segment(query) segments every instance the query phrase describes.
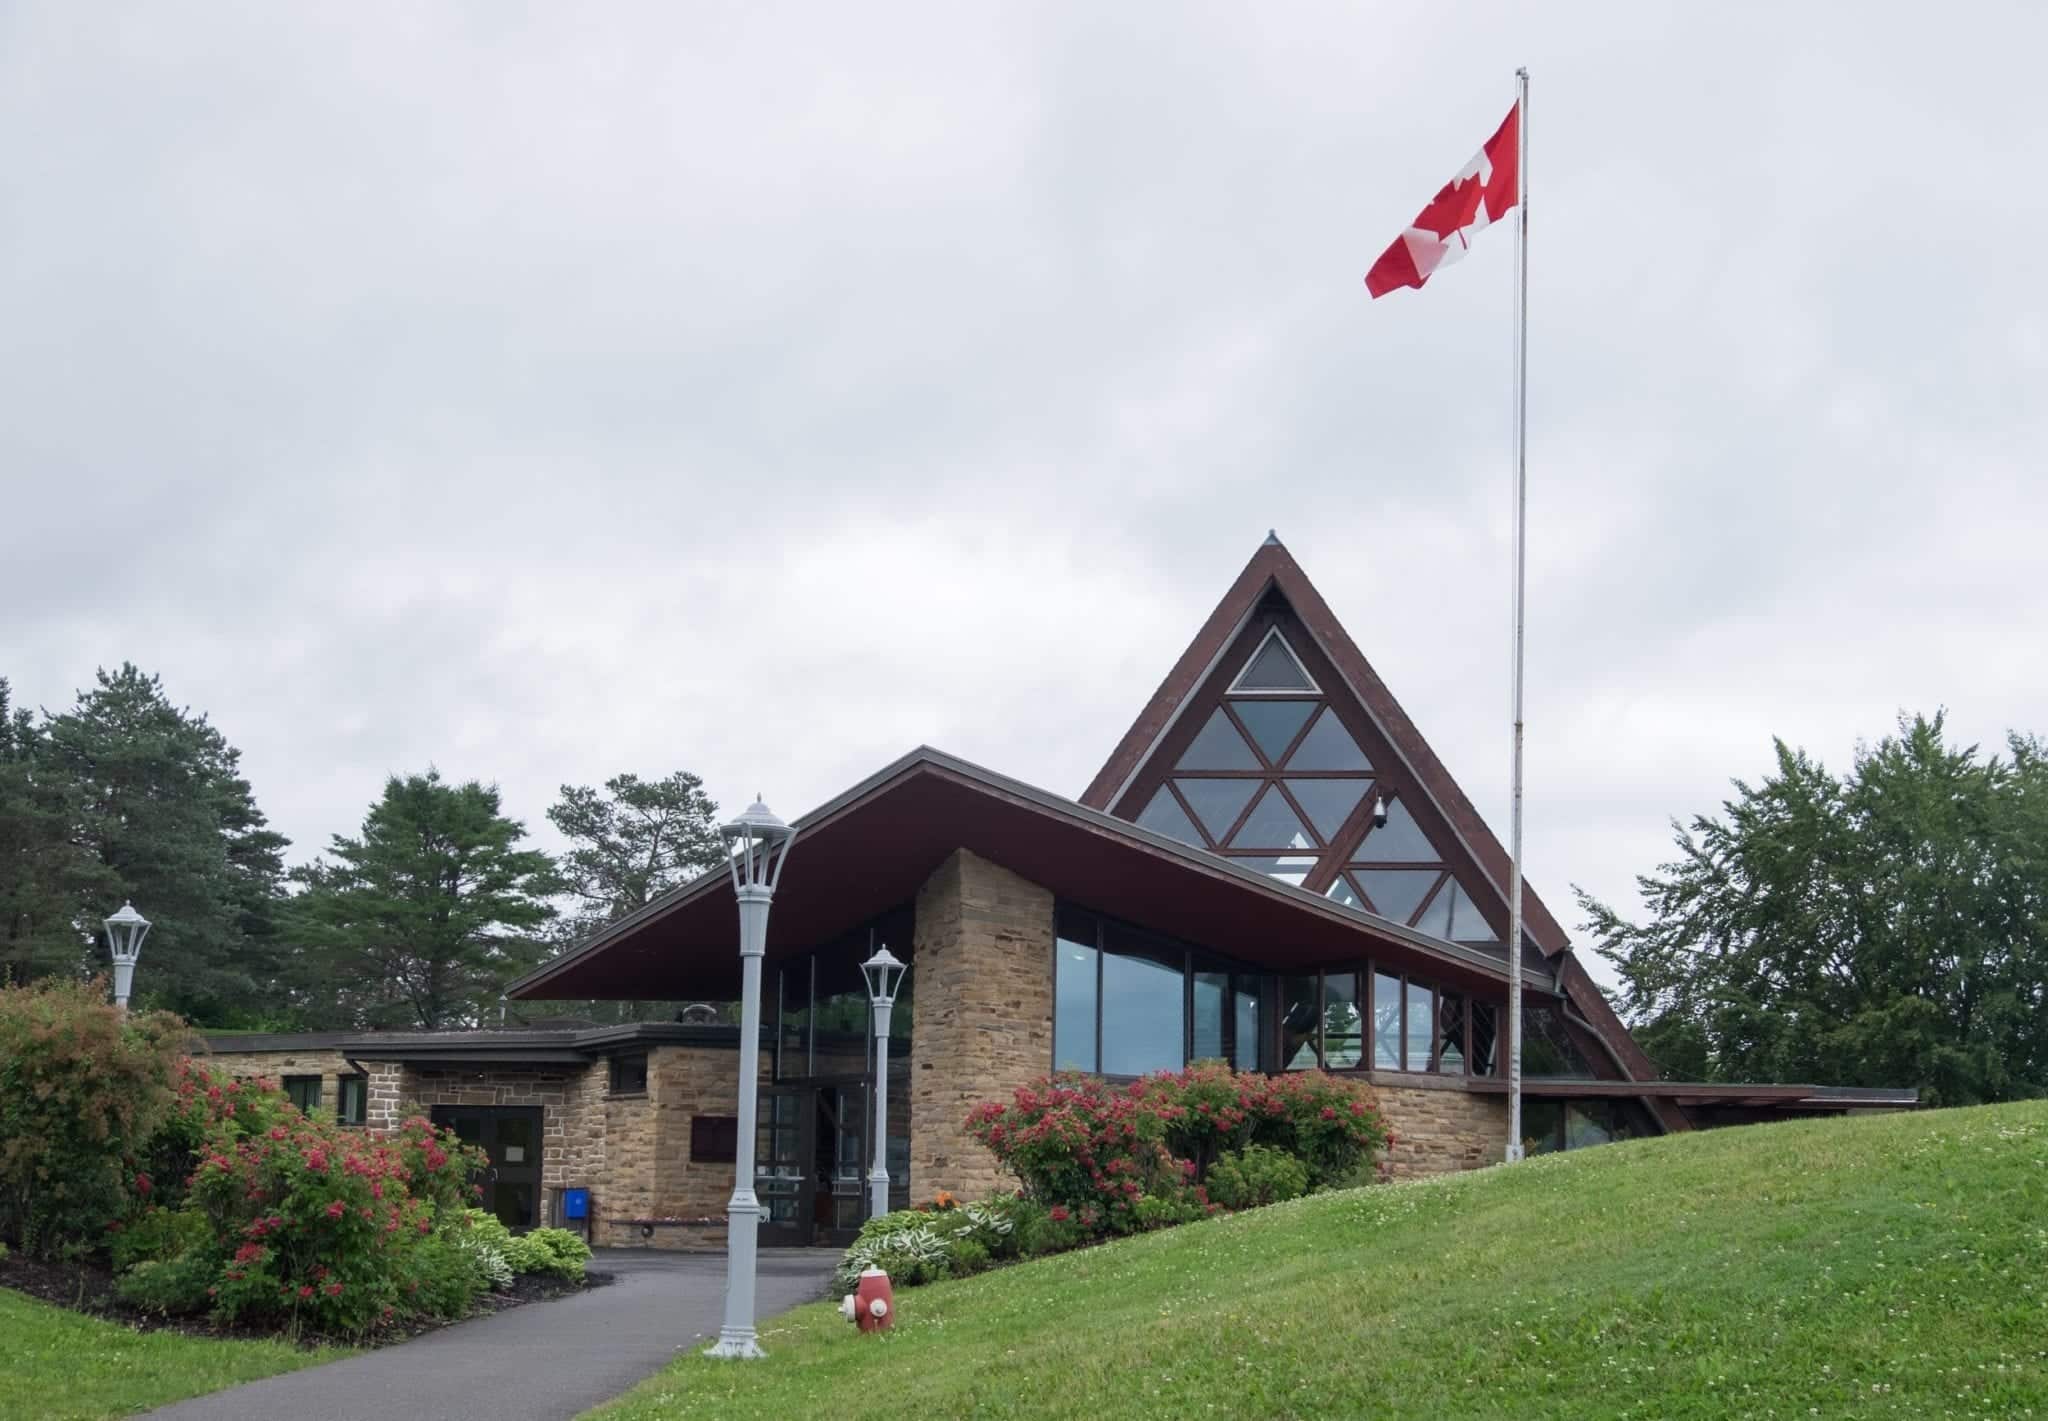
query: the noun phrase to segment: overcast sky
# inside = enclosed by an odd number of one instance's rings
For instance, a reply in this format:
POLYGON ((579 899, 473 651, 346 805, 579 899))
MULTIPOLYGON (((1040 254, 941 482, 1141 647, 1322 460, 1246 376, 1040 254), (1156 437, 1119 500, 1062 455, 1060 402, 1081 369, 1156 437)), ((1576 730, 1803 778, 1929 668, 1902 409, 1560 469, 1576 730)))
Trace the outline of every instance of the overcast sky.
POLYGON ((1569 883, 1619 899, 1669 848, 1668 818, 1715 807, 1730 777, 1764 772, 1775 732, 1840 766, 1905 710, 1947 707, 1962 737, 2048 729, 2041 544, 2048 517, 2048 283, 2042 6, 1456 6, 88 5, 0 0, 0 668, 23 703, 61 709, 98 666, 134 659, 240 745, 260 802, 303 859, 357 824, 388 771, 489 778, 537 831, 559 784, 691 768, 729 808, 759 791, 794 816, 923 741, 1067 795, 1078 793, 1269 527, 1275 526, 1458 779, 1506 836, 1511 233, 1503 227, 1425 290, 1366 300, 1364 269, 1508 111, 1515 65, 1532 68, 1529 874, 1570 924, 1569 883))

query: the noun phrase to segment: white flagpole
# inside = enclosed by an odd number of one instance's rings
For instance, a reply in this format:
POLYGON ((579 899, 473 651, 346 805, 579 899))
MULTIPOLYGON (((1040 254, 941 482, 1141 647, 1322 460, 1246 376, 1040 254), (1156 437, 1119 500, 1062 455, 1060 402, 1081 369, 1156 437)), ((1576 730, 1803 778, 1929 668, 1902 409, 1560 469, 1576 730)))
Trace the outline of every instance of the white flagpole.
POLYGON ((1510 1163, 1523 1158, 1521 1123, 1523 876, 1524 616, 1526 551, 1527 265, 1529 218, 1529 158, 1528 69, 1516 70, 1518 132, 1514 382, 1515 390, 1512 640, 1512 708, 1513 736, 1511 796, 1509 979, 1509 1120, 1505 1159, 1510 1163))

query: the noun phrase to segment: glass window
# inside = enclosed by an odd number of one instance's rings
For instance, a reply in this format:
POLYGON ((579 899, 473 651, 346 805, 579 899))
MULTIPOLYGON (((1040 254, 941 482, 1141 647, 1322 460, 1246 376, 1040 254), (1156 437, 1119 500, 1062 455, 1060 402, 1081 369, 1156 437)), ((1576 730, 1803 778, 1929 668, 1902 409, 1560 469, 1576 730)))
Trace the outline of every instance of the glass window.
POLYGON ((1333 840, 1346 819, 1357 807, 1372 782, 1369 778, 1329 779, 1291 778, 1286 781, 1287 788, 1324 841, 1333 840))
POLYGON ((1593 1078, 1595 1074, 1557 1012, 1548 1006, 1526 1006, 1523 1012, 1522 1066, 1525 1075, 1543 1077, 1593 1078))
POLYGON ((645 1094, 648 1087, 648 1057, 643 1053, 611 1057, 610 1064, 609 1093, 614 1096, 645 1094))
POLYGON ((1373 983, 1374 1049, 1373 1058, 1375 1069, 1398 1070, 1401 1066, 1401 1026, 1402 984, 1399 978, 1382 973, 1375 973, 1373 983))
POLYGON ((1374 911, 1398 923, 1407 923, 1415 916, 1415 911, 1441 876, 1436 869, 1415 870, 1411 869, 1381 870, 1354 870, 1353 876, 1359 887, 1371 902, 1374 911))
POLYGON ((1141 827, 1180 840, 1197 847, 1206 847, 1203 839, 1185 810, 1180 805, 1167 786, 1162 785, 1136 822, 1141 827))
POLYGON ((1352 1069, 1359 1066, 1363 1055, 1364 1022, 1359 1006, 1358 977, 1354 974, 1325 974, 1323 985, 1324 1060, 1327 1070, 1352 1069))
POLYGON ((1284 639, 1276 629, 1268 634, 1231 687, 1232 691, 1295 691, 1312 691, 1316 688, 1284 639))
POLYGON ((1565 1143, 1564 1110, 1562 1103, 1554 1100, 1534 1100, 1525 1098, 1523 1102, 1522 1125, 1525 1153, 1531 1156, 1563 1149, 1565 1143))
POLYGON ((365 1124, 367 1111, 367 1075, 351 1074, 338 1077, 337 1119, 340 1124, 359 1126, 365 1124))
POLYGON ((1409 981, 1406 988, 1405 1011, 1406 1070, 1428 1071, 1435 1037, 1433 1014, 1433 992, 1427 987, 1409 981))
POLYGON ((1453 881, 1450 887, 1450 929, 1446 936, 1455 941, 1479 944, 1498 943, 1500 937, 1481 914, 1476 905, 1460 884, 1453 881))
POLYGON ((1450 934, 1450 902, 1455 885, 1447 880, 1437 892, 1428 905, 1417 917, 1414 924, 1417 930, 1436 937, 1448 939, 1450 934))
POLYGON ((1183 953, 1119 939, 1123 936, 1115 927, 1109 929, 1111 944, 1102 954, 1101 999, 1101 1071, 1108 1075, 1138 1075, 1161 1069, 1179 1069, 1185 1062, 1185 1001, 1183 991, 1183 953))
POLYGON ((1229 996, 1229 977, 1227 973, 1197 972, 1193 977, 1191 985, 1192 1010, 1190 1060, 1225 1059, 1229 996))
POLYGON ((1493 1003, 1470 1003, 1471 1025, 1471 1056, 1469 1074, 1489 1076, 1495 1073, 1496 1044, 1498 1037, 1498 1009, 1493 1003))
POLYGON ((1232 841, 1232 847, 1259 848, 1308 849, 1315 847, 1314 842, 1277 785, 1266 788, 1232 841))
POLYGON ((294 1075, 283 1077, 283 1087, 290 1101, 303 1112, 309 1113, 320 1106, 322 1095, 322 1078, 317 1075, 294 1075))
POLYGON ((1256 779, 1184 779, 1175 780, 1176 787, 1214 841, 1221 843, 1260 785, 1256 779))
POLYGON ((1362 910, 1365 906, 1362 900, 1346 879, 1341 874, 1326 891, 1326 896, 1344 906, 1362 910))
POLYGON ((1256 1070, 1261 1068, 1267 1036, 1264 1016, 1260 1009, 1260 977, 1249 974, 1234 974, 1232 1016, 1234 1029, 1230 1059, 1238 1070, 1256 1070))
POLYGON ((1175 767, 1179 770, 1249 770, 1259 768, 1259 762, 1249 746, 1219 706, 1212 714, 1175 767))
POLYGON ((1387 804, 1387 823, 1369 829, 1355 856, 1358 861, 1380 863, 1438 862, 1441 857, 1427 839, 1403 803, 1397 798, 1387 804))
POLYGON ((1098 952, 1094 942, 1096 928, 1093 920, 1075 915, 1079 921, 1069 922, 1063 914, 1056 946, 1054 1046, 1056 1069, 1095 1072, 1098 1068, 1096 1041, 1098 974, 1098 952))
POLYGON ((1447 1073, 1463 1073, 1465 1064, 1465 1038, 1466 1020, 1464 999, 1458 995, 1446 992, 1439 995, 1438 1010, 1438 1049, 1437 1070, 1447 1073))
POLYGON ((1280 1060, 1285 1071, 1316 1069, 1320 1063, 1320 1029, 1321 1025, 1320 980, 1317 975, 1285 977, 1281 982, 1280 1060))
POLYGON ((1610 1113, 1603 1107, 1605 1102, 1589 1102, 1582 1104, 1574 1102, 1567 1105, 1565 1113, 1565 1149, 1575 1149, 1612 1142, 1615 1137, 1610 1113))
POLYGON ((1239 700, 1231 702, 1231 708, 1251 733, 1253 740, 1269 762, 1277 763, 1316 708, 1316 702, 1283 700, 1239 700))
POLYGON ((1295 886, 1300 886, 1316 865, 1317 859, 1314 855, 1260 856, 1232 855, 1236 862, 1295 886))
POLYGON ((1326 707, 1286 763, 1288 771, 1343 771, 1364 772, 1372 770, 1370 762, 1333 711, 1326 707))

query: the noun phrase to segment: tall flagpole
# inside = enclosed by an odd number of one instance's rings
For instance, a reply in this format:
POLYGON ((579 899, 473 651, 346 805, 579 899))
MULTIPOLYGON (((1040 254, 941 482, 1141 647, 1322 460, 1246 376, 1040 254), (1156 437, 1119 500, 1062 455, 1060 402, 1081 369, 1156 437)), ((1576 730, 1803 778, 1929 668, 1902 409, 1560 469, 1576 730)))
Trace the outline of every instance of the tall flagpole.
POLYGON ((1515 277, 1513 594, 1512 599, 1512 735, 1509 973, 1509 1120, 1505 1159, 1510 1163, 1523 1158, 1521 1125, 1523 874, 1524 621, 1526 549, 1527 292, 1529 209, 1529 74, 1526 67, 1517 69, 1517 249, 1515 277))

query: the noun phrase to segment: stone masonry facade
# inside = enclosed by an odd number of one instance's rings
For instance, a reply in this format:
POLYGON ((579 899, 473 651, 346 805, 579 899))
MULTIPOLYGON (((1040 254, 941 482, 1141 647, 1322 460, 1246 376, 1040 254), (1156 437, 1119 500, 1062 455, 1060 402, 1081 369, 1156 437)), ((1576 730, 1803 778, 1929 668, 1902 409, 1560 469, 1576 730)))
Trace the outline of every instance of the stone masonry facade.
POLYGON ((920 889, 915 904, 915 970, 919 975, 911 1058, 911 1195, 924 1200, 943 1188, 963 1197, 981 1196, 1014 1183, 966 1132, 964 1121, 971 1108, 1047 1072, 1051 1062, 1054 948, 1054 904, 1051 892, 963 849, 952 854, 920 889))
POLYGON ((1508 1119, 1506 1096, 1470 1093, 1450 1081, 1430 1087, 1386 1083, 1398 1078, 1378 1073, 1373 1078, 1382 1113, 1396 1140, 1386 1153, 1390 1175, 1396 1179, 1458 1171, 1498 1163, 1503 1159, 1508 1119))
POLYGON ((345 1076, 353 1076, 357 1073, 338 1049, 317 1048, 248 1052, 216 1050, 205 1059, 213 1070, 238 1078, 262 1077, 280 1086, 286 1076, 319 1076, 321 1080, 320 1104, 332 1112, 339 1102, 339 1080, 345 1076))

